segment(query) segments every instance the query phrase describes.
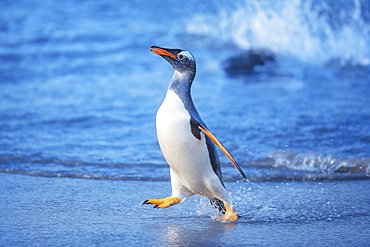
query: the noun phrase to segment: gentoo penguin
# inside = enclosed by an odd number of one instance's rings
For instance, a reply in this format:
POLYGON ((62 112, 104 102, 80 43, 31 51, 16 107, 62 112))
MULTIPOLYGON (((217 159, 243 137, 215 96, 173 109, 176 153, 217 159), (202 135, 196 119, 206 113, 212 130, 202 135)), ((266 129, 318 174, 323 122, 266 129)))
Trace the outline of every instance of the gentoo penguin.
POLYGON ((245 179, 246 176, 231 155, 221 143, 209 130, 196 110, 192 100, 190 90, 196 71, 196 63, 192 54, 186 50, 161 48, 153 45, 149 50, 160 55, 173 66, 175 71, 172 79, 169 85, 166 96, 156 115, 156 125, 158 140, 163 154, 170 167, 170 171, 172 190, 172 196, 162 199, 148 199, 142 204, 155 204, 154 208, 165 208, 177 204, 184 198, 197 194, 207 197, 216 208, 223 213, 222 220, 232 222, 237 220, 238 216, 234 210, 227 192, 223 183, 220 163, 215 144, 224 152, 243 176, 245 179))

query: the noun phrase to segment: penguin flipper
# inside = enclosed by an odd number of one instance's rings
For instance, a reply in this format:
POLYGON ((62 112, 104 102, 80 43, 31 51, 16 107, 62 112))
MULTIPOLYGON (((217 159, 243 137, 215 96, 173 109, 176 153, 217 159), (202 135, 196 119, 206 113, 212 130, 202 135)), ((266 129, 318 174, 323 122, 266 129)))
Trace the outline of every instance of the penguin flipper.
POLYGON ((154 208, 167 208, 173 205, 174 205, 178 204, 181 200, 179 198, 175 197, 166 197, 168 198, 158 199, 149 199, 145 201, 144 201, 143 205, 146 204, 155 204, 154 208))
POLYGON ((240 167, 232 156, 229 152, 217 138, 205 127, 199 123, 199 128, 215 143, 225 154, 239 171, 244 178, 247 179, 246 176, 240 167))

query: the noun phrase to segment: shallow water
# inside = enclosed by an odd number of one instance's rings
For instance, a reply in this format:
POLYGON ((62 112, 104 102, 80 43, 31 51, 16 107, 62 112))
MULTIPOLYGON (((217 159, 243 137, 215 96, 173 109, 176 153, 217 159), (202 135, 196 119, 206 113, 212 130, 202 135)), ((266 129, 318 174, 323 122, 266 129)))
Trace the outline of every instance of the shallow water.
POLYGON ((155 245, 196 246, 202 245, 209 246, 239 245, 243 244, 263 246, 294 246, 298 245, 311 246, 331 246, 336 245, 367 246, 370 230, 370 216, 368 212, 370 201, 365 195, 370 188, 368 181, 275 183, 258 183, 258 186, 245 183, 226 183, 234 198, 240 218, 237 223, 219 223, 215 217, 215 210, 208 201, 196 196, 168 209, 155 209, 147 205, 141 205, 144 199, 152 197, 160 197, 168 194, 170 190, 169 182, 92 180, 67 178, 63 179, 46 178, 16 175, 0 174, 0 189, 5 192, 1 196, 0 205, 1 241, 2 245, 32 246, 49 245, 61 246, 70 245, 86 246, 97 245, 106 245, 113 246, 145 244, 151 246, 155 245))
POLYGON ((229 244, 237 244, 245 240, 237 237, 250 232, 248 243, 265 245, 272 242, 281 245, 298 233, 304 233, 291 244, 317 245, 314 239, 322 239, 322 245, 336 244, 341 234, 347 236, 350 245, 363 244, 368 238, 361 227, 369 222, 369 202, 367 197, 370 169, 370 7, 368 1, 211 1, 179 3, 175 1, 153 1, 149 4, 136 1, 122 3, 106 0, 97 3, 68 0, 27 1, 0 1, 0 127, 0 169, 2 192, 1 221, 7 231, 0 243, 16 243, 15 233, 23 235, 24 246, 34 242, 45 246, 58 239, 63 243, 74 243, 85 233, 95 244, 118 245, 125 237, 130 244, 138 243, 139 237, 154 246, 154 238, 166 244, 192 243, 192 236, 201 242, 210 240, 205 231, 215 238, 212 244, 235 240, 229 244), (249 182, 240 182, 241 177, 225 156, 220 153, 224 176, 242 218, 236 226, 218 223, 211 219, 214 214, 207 201, 198 197, 188 199, 182 204, 163 212, 138 205, 147 198, 167 196, 170 191, 169 169, 160 151, 155 134, 155 114, 163 99, 173 72, 172 67, 162 59, 148 50, 151 45, 188 49, 197 59, 197 73, 192 90, 193 99, 202 118, 233 155, 247 175, 249 182), (275 61, 252 68, 252 73, 227 74, 224 63, 249 49, 269 51, 275 61), (124 204, 124 198, 132 195, 132 188, 137 193, 134 204, 124 204), (131 228, 121 228, 122 218, 130 221, 131 228), (62 216, 59 222, 52 221, 52 213, 62 216), (70 208, 75 214, 70 216, 64 208, 70 208), (152 231, 147 231, 149 218, 152 231), (223 233, 220 237, 213 228, 223 233))
MULTIPOLYGON (((133 2, 120 4, 108 1, 97 4, 68 1, 61 3, 50 0, 31 3, 24 1, 17 4, 2 1, 1 25, 0 56, 1 60, 0 71, 1 85, 0 96, 0 155, 2 172, 74 177, 79 176, 102 178, 111 177, 120 178, 143 177, 142 169, 151 169, 156 174, 145 179, 163 179, 162 167, 165 163, 157 144, 154 122, 155 114, 163 98, 172 74, 172 67, 147 50, 153 44, 190 49, 198 61, 198 72, 193 87, 193 98, 198 110, 207 124, 245 169, 263 166, 272 158, 272 168, 313 172, 332 172, 369 174, 370 124, 369 50, 362 44, 369 44, 369 7, 366 2, 355 2, 345 10, 338 6, 352 21, 330 12, 327 5, 310 1, 284 2, 277 4, 264 2, 216 3, 205 3, 196 7, 191 2, 180 10, 171 2, 154 2, 149 5, 133 2), (223 69, 225 60, 248 48, 271 50, 276 60, 273 65, 255 67, 253 75, 234 78, 227 75, 223 69), (275 27, 274 19, 281 20, 281 36, 292 41, 286 44, 272 35, 260 44, 263 32, 275 27), (335 35, 349 42, 351 37, 343 33, 347 29, 357 37, 358 43, 348 47, 339 54, 333 51, 342 47, 335 35), (284 13, 291 8, 298 15, 290 31, 284 29, 290 20, 284 13), (293 34, 297 41, 311 44, 306 47, 293 47, 293 34), (238 21, 245 24, 237 30, 226 28, 238 21), (299 29, 305 29, 307 37, 295 36, 299 29), (266 30, 254 27, 264 21, 266 30), (323 44, 315 48, 316 40, 320 38, 323 44), (319 59, 311 58, 312 54, 320 54, 319 59), (173 6, 169 12, 162 5, 173 6), (318 35, 326 29, 327 35, 318 35), (304 18, 310 18, 311 22, 305 22, 304 18), (339 18, 334 26, 332 20, 339 18)), ((225 165, 230 162, 222 155, 222 161, 225 165)))

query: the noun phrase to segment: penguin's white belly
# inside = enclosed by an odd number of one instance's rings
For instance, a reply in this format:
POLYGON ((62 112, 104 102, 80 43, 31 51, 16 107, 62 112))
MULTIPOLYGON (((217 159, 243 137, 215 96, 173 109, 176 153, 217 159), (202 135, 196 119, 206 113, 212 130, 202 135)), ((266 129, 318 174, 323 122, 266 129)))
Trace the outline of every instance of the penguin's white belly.
POLYGON ((174 181, 172 176, 171 181, 176 184, 184 187, 194 193, 203 195, 209 197, 213 197, 216 191, 224 190, 218 177, 214 172, 211 164, 204 133, 201 131, 201 140, 198 139, 192 134, 190 122, 191 117, 189 113, 185 108, 180 98, 175 93, 168 91, 165 99, 157 113, 156 120, 157 134, 160 146, 164 156, 174 173, 176 173, 176 179, 181 181, 174 181))

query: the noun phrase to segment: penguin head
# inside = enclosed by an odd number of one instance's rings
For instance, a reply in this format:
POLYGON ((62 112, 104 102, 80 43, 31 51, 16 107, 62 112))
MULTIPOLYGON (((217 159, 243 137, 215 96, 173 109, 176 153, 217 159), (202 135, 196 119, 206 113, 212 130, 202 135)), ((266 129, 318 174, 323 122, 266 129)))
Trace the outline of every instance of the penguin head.
POLYGON ((151 51, 161 56, 172 65, 175 70, 181 73, 188 72, 192 73, 190 74, 195 74, 196 66, 196 64, 195 59, 191 53, 185 50, 177 49, 173 49, 163 48, 155 46, 151 46, 150 51, 151 51))

